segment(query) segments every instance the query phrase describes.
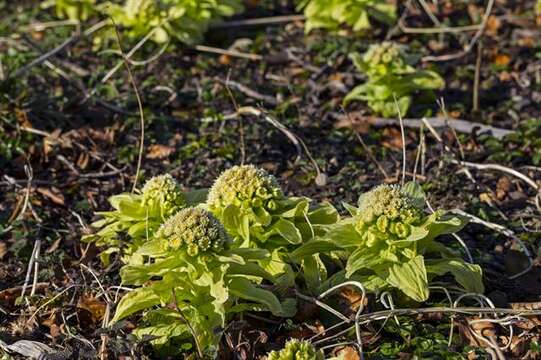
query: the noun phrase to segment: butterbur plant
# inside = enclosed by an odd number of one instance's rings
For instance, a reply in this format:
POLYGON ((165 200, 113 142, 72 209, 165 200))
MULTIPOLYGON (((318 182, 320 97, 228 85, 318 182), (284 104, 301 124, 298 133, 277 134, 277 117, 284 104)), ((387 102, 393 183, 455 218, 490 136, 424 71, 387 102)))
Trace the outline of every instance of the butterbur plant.
POLYGON ((360 196, 357 207, 348 205, 351 216, 336 224, 323 238, 305 245, 292 254, 293 257, 312 251, 328 250, 345 250, 346 265, 344 270, 335 275, 328 282, 340 281, 346 278, 358 280, 369 290, 374 291, 394 288, 399 290, 408 297, 418 302, 427 301, 429 294, 429 284, 435 277, 447 274, 453 275, 455 279, 466 291, 479 293, 484 292, 480 267, 466 262, 436 239, 440 235, 451 234, 461 229, 465 224, 465 220, 439 210, 429 215, 424 212, 425 195, 419 185, 411 182, 402 187, 395 185, 381 185, 360 196))
MULTIPOLYGON (((92 0, 48 0, 42 5, 46 7, 55 7, 55 11, 58 17, 67 17, 73 20, 85 21, 93 14, 103 18, 112 17, 116 25, 120 27, 126 37, 138 40, 148 36, 156 43, 163 44, 172 39, 188 44, 196 43, 200 41, 210 25, 243 10, 243 0, 134 0, 114 1, 92 0)), ((103 44, 109 39, 114 39, 115 35, 114 30, 110 27, 96 35, 95 40, 97 45, 103 44)))
POLYGON ((71 20, 78 21, 83 21, 87 20, 90 16, 95 14, 96 10, 96 0, 47 0, 41 2, 40 7, 45 8, 54 7, 55 13, 57 17, 62 18, 67 18, 71 20))
POLYGON ((324 355, 322 351, 316 350, 314 346, 310 342, 302 340, 294 339, 290 339, 286 344, 283 349, 277 351, 273 351, 268 354, 267 360, 324 360, 324 355))
POLYGON ((191 343, 191 338, 198 351, 214 357, 228 316, 243 311, 269 311, 277 316, 288 317, 295 313, 295 301, 290 298, 281 303, 273 293, 258 286, 265 279, 271 284, 275 278, 259 266, 256 262, 268 256, 268 252, 258 249, 230 249, 231 241, 223 226, 216 217, 206 210, 195 207, 187 207, 179 211, 162 225, 151 240, 138 249, 137 253, 146 259, 145 264, 126 264, 121 270, 122 285, 139 286, 126 294, 119 302, 113 321, 116 322, 132 314, 142 312, 143 316, 142 324, 133 332, 139 337, 154 336, 153 344, 159 347, 173 341, 191 343))
POLYGON ((305 31, 309 32, 317 28, 324 28, 333 31, 339 30, 342 25, 349 26, 354 32, 364 31, 371 28, 371 19, 374 19, 382 23, 390 25, 396 21, 396 4, 382 0, 304 0, 299 3, 298 8, 303 9, 306 17, 305 31))
MULTIPOLYGON (((240 248, 256 248, 267 249, 272 255, 272 261, 267 262, 266 269, 275 275, 288 273, 291 285, 291 270, 286 263, 285 255, 300 245, 316 236, 323 235, 329 225, 335 223, 340 216, 331 204, 312 205, 310 199, 301 197, 286 197, 275 178, 264 170, 250 165, 232 167, 221 174, 215 182, 209 192, 206 205, 208 209, 220 219, 233 238, 234 246, 240 248)), ((324 277, 324 268, 317 257, 304 260, 305 274, 308 282, 317 282, 320 275, 324 277)))
POLYGON ((82 237, 85 242, 95 242, 98 246, 107 247, 100 255, 104 263, 108 264, 110 255, 121 251, 125 261, 134 254, 138 248, 152 237, 154 233, 167 218, 189 204, 197 204, 197 193, 183 193, 179 185, 171 175, 167 174, 151 178, 144 185, 141 192, 137 194, 125 193, 110 197, 109 202, 114 210, 96 213, 103 218, 93 223, 92 227, 98 229, 96 233, 82 237))
POLYGON ((364 55, 355 53, 350 56, 356 68, 367 76, 367 81, 353 89, 344 100, 346 104, 352 101, 359 100, 366 101, 368 105, 375 113, 387 117, 397 116, 399 110, 401 115, 406 115, 410 107, 413 95, 420 91, 430 91, 443 88, 445 83, 442 77, 434 71, 417 69, 415 66, 417 58, 406 53, 404 47, 391 42, 384 42, 380 44, 373 44, 364 55))

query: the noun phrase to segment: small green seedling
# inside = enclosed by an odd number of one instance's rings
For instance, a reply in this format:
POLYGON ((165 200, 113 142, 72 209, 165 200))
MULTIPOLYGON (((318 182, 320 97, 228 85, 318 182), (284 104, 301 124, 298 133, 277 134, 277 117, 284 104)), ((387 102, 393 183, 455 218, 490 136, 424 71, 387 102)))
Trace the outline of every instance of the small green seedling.
POLYGON ((396 117, 399 113, 405 116, 410 108, 413 94, 419 91, 429 91, 443 88, 446 84, 438 73, 428 70, 420 70, 415 68, 416 58, 406 53, 403 47, 391 42, 384 42, 380 44, 372 45, 364 55, 352 54, 351 58, 356 68, 367 76, 367 81, 353 89, 344 100, 346 104, 352 101, 359 100, 366 101, 371 109, 377 114, 387 117, 396 117))
MULTIPOLYGON (((140 40, 147 36, 155 42, 161 44, 166 44, 171 38, 187 44, 199 43, 210 24, 243 11, 243 0, 125 0, 120 2, 116 1, 90 0, 49 0, 43 4, 47 7, 54 6, 57 16, 82 21, 86 20, 92 16, 104 18, 111 17, 114 21, 123 31, 123 35, 131 39, 140 40)), ((109 27, 95 35, 95 41, 98 46, 115 39, 115 30, 109 27)))
POLYGON ((267 360, 325 360, 324 355, 322 351, 316 350, 314 346, 310 342, 296 339, 292 339, 288 341, 283 349, 278 351, 273 351, 268 354, 267 360))
POLYGON ((344 24, 356 32, 365 31, 371 28, 371 19, 374 19, 382 23, 390 25, 396 21, 396 4, 382 0, 302 0, 297 9, 303 9, 306 17, 305 29, 307 33, 314 29, 321 28, 327 29, 333 31, 338 31, 344 24))

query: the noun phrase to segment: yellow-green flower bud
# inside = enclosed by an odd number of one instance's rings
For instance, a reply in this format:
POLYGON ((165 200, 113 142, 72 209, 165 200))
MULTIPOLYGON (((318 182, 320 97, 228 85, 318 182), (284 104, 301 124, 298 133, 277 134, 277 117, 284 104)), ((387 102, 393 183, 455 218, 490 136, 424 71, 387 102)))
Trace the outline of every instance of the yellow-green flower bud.
POLYGON ((156 176, 148 180, 142 188, 142 204, 152 212, 153 211, 158 210, 165 219, 185 205, 185 199, 179 185, 170 174, 163 174, 165 175, 156 176))
POLYGON ((267 360, 324 360, 324 354, 320 351, 316 350, 314 346, 310 342, 294 339, 288 341, 283 349, 279 351, 273 351, 268 355, 267 360))
POLYGON ((235 166, 225 171, 219 176, 210 190, 207 201, 208 208, 212 211, 219 214, 228 206, 233 205, 240 206, 245 209, 262 207, 266 205, 268 210, 273 210, 267 206, 274 204, 270 201, 281 199, 283 194, 275 178, 264 170, 250 165, 235 166))
POLYGON ((222 224, 209 212, 203 209, 190 207, 183 209, 170 218, 162 225, 157 233, 157 237, 161 237, 168 241, 170 248, 177 249, 185 248, 187 253, 193 257, 201 253, 209 251, 220 251, 229 240, 222 224))
POLYGON ((373 245, 376 241, 373 237, 379 237, 385 240, 394 240, 406 238, 411 234, 410 225, 414 225, 418 223, 422 216, 422 209, 415 208, 413 200, 407 194, 403 192, 401 187, 393 185, 388 185, 384 184, 376 187, 367 193, 363 194, 359 200, 359 209, 355 226, 356 230, 361 234, 369 234, 364 238, 373 245))

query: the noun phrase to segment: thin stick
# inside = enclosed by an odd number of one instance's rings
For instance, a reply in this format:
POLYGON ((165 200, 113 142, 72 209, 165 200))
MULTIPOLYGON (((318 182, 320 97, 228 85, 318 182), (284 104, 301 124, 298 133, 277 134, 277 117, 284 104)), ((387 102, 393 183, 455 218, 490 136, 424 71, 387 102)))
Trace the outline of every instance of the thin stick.
POLYGON ((193 48, 198 51, 203 52, 229 56, 234 57, 242 58, 254 61, 260 61, 263 59, 262 55, 245 53, 234 50, 228 50, 207 46, 197 45, 193 48))
POLYGON ((524 181, 534 189, 539 192, 539 185, 533 180, 529 177, 511 168, 502 165, 496 164, 482 164, 470 162, 463 161, 451 160, 452 163, 461 165, 467 167, 474 168, 480 170, 495 170, 507 173, 516 177, 524 181))
POLYGON ((477 56, 475 70, 474 80, 473 103, 473 111, 478 111, 479 109, 479 92, 480 74, 481 70, 482 50, 482 42, 480 41, 477 45, 477 56))
MULTIPOLYGON (((456 130, 457 132, 471 134, 474 130, 478 129, 480 133, 489 132, 495 139, 501 139, 506 136, 515 133, 515 131, 511 130, 493 127, 481 123, 460 119, 450 119, 442 117, 431 117, 422 119, 408 118, 402 120, 405 128, 420 128, 423 121, 427 123, 433 128, 438 129, 450 127, 456 130)), ((368 123, 376 127, 397 126, 401 123, 398 119, 384 118, 368 118, 368 123)), ((331 113, 332 118, 339 118, 343 114, 335 113, 331 113)))
POLYGON ((432 61, 436 62, 439 61, 443 61, 454 60, 464 56, 470 52, 483 34, 485 30, 491 13, 495 2, 495 0, 488 0, 488 2, 480 27, 464 50, 453 54, 444 55, 440 56, 427 56, 422 58, 423 61, 432 61))
POLYGON ((534 263, 533 262, 532 256, 529 250, 522 240, 518 237, 517 237, 513 231, 501 225, 483 220, 471 214, 467 213, 462 210, 458 209, 454 209, 452 212, 466 217, 473 222, 484 226, 511 238, 519 244, 523 250, 528 259, 529 264, 525 270, 513 275, 507 277, 510 279, 514 279, 519 277, 525 274, 530 271, 533 267, 534 263))
POLYGON ((34 265, 35 260, 38 253, 38 249, 41 245, 41 240, 37 239, 34 244, 33 250, 30 258, 24 283, 22 287, 21 294, 22 298, 25 299, 26 297, 26 290, 28 286, 34 265))
POLYGON ((135 177, 132 189, 132 193, 136 191, 142 160, 144 148, 145 129, 145 125, 144 112, 142 103, 135 79, 133 75, 125 54, 122 48, 120 34, 116 25, 113 18, 111 17, 112 24, 115 30, 116 38, 119 48, 122 54, 122 59, 129 76, 129 79, 134 90, 138 105, 140 118, 140 126, 141 130, 140 137, 140 144, 137 165, 135 177))
POLYGON ((35 294, 36 289, 38 280, 39 266, 39 262, 38 260, 40 255, 41 239, 37 239, 35 247, 36 249, 34 264, 34 275, 33 282, 30 294, 30 296, 34 296, 35 294))
POLYGON ((219 23, 211 26, 211 28, 217 28, 215 29, 236 27, 245 26, 254 26, 286 23, 300 21, 305 21, 305 15, 286 15, 284 16, 278 16, 268 17, 249 19, 219 23))

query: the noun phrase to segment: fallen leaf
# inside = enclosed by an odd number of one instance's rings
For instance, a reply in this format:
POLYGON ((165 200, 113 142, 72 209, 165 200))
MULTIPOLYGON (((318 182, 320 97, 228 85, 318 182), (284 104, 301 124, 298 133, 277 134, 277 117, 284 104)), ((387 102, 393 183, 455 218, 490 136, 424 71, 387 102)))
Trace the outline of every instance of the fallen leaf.
POLYGON ((503 200, 507 195, 511 188, 511 182, 509 178, 505 176, 502 176, 498 181, 496 187, 496 198, 499 200, 503 200))
POLYGON ((148 149, 146 157, 149 159, 164 159, 168 157, 173 153, 174 153, 175 149, 174 147, 158 144, 153 144, 148 147, 148 149))
POLYGON ((339 359, 344 360, 360 360, 360 356, 358 350, 351 346, 347 346, 343 348, 340 348, 337 352, 333 351, 333 352, 339 359))
POLYGON ((78 300, 77 307, 83 309, 87 311, 91 314, 93 323, 95 323, 103 319, 106 309, 106 304, 102 301, 92 295, 87 294, 83 294, 78 300))
POLYGON ((334 126, 335 128, 339 129, 344 128, 348 128, 353 130, 361 134, 367 134, 370 129, 370 122, 369 118, 365 116, 360 112, 350 112, 340 116, 334 126))
POLYGON ((511 59, 511 58, 509 55, 505 54, 497 54, 494 58, 493 62, 495 65, 502 66, 506 66, 510 63, 511 59))
POLYGON ((79 154, 79 155, 76 163, 79 168, 83 170, 88 166, 89 161, 90 157, 88 153, 87 152, 83 152, 79 154))
POLYGON ((2 259, 7 253, 7 246, 4 242, 0 242, 0 259, 2 259))
POLYGON ((54 187, 50 188, 38 187, 37 190, 39 193, 48 198, 54 203, 60 205, 65 205, 65 199, 64 197, 58 189, 54 187))
POLYGON ((501 20, 498 19, 498 17, 491 15, 488 19, 486 24, 486 28, 485 30, 486 34, 492 36, 496 36, 498 33, 498 31, 501 26, 501 20))

